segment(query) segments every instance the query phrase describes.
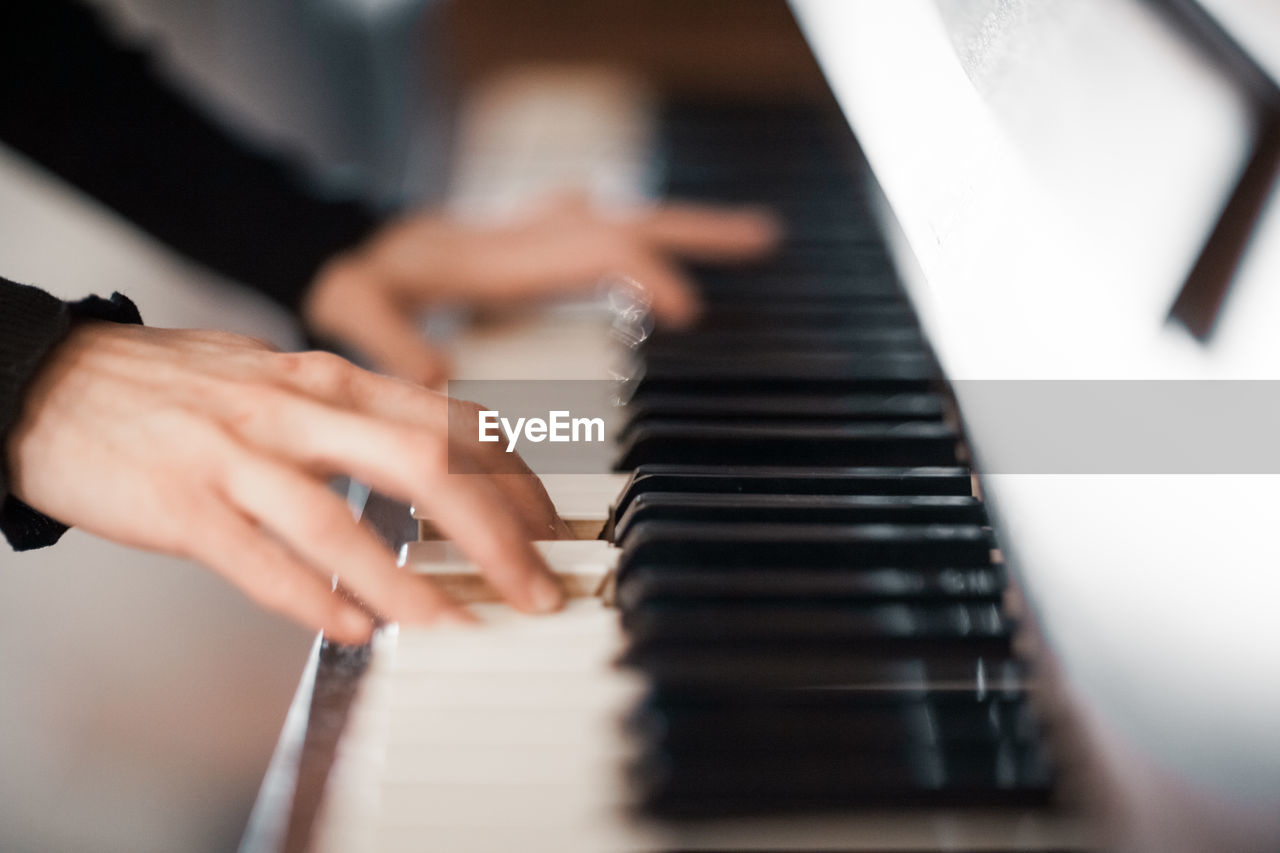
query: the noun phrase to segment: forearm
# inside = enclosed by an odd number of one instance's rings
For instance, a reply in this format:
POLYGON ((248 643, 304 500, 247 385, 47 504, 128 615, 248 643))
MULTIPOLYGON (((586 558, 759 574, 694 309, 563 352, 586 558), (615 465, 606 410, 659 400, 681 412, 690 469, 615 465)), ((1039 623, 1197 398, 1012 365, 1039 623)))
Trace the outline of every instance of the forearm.
POLYGON ((0 140, 196 261, 296 308, 315 273, 332 254, 358 243, 376 227, 378 219, 361 204, 323 200, 312 193, 282 158, 254 154, 161 81, 146 53, 117 45, 94 12, 64 0, 5 0, 0 11, 0 140))

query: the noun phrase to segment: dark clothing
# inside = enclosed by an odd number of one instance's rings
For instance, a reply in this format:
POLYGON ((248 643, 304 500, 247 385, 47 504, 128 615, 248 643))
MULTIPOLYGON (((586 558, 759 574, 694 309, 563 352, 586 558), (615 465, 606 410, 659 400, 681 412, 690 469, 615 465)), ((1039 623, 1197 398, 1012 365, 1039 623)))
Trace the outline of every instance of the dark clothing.
MULTIPOLYGON (((360 203, 325 200, 312 193, 283 159, 250 151, 160 80, 145 52, 118 45, 98 15, 76 3, 59 0, 3 0, 0 4, 0 140, 192 259, 295 309, 318 268, 332 255, 359 242, 376 227, 379 218, 360 203)), ((77 313, 135 323, 137 312, 127 300, 66 304, 37 289, 0 279, 0 447, 20 412, 23 393, 45 354, 64 336, 77 313)), ((0 455, 0 527, 15 547, 37 547, 54 542, 66 528, 24 506, 8 494, 4 460, 0 455)))
POLYGON ((316 269, 337 249, 356 244, 376 226, 376 217, 359 203, 325 201, 311 194, 283 160, 251 152, 161 81, 145 53, 117 45, 94 12, 63 0, 5 0, 0 5, 0 140, 106 205, 184 255, 294 308, 316 269))
MULTIPOLYGON (((20 416, 23 393, 48 352, 64 337, 74 319, 97 319, 128 323, 142 323, 139 312, 132 302, 117 292, 108 301, 95 296, 76 302, 64 302, 36 288, 22 285, 0 278, 0 443, 20 416)), ((67 530, 66 526, 36 511, 9 493, 5 461, 0 457, 0 529, 16 551, 52 545, 67 530)))

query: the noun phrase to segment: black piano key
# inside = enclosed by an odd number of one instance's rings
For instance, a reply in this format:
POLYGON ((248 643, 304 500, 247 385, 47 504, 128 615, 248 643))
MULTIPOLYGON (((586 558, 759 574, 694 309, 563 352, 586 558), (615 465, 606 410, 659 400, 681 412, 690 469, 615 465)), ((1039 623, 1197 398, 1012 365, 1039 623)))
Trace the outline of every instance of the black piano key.
POLYGON ((1001 565, 984 567, 932 567, 907 569, 894 567, 819 568, 746 568, 734 566, 665 568, 660 566, 645 566, 631 569, 615 586, 615 602, 622 611, 634 609, 651 600, 676 598, 685 600, 764 599, 776 601, 789 599, 898 600, 926 601, 935 599, 999 601, 1007 582, 1001 565))
POLYGON ((650 682, 687 689, 718 688, 745 688, 936 689, 942 686, 970 687, 981 684, 992 690, 1019 689, 1027 677, 1005 641, 999 638, 958 645, 906 638, 845 643, 783 640, 711 642, 666 642, 654 640, 630 644, 618 659, 619 665, 641 672, 650 682))
POLYGON ((895 807, 987 807, 1042 806, 1051 802, 1051 770, 1046 755, 1037 745, 1004 745, 994 749, 985 746, 933 747, 907 747, 875 751, 821 749, 792 752, 778 751, 753 754, 749 760, 731 761, 722 753, 648 753, 631 768, 647 813, 670 818, 701 818, 756 814, 762 809, 772 812, 895 807))
POLYGON ((967 691, 897 694, 891 691, 819 690, 688 690, 653 688, 623 721, 627 732, 652 748, 682 750, 753 751, 763 749, 843 748, 909 744, 988 744, 1030 742, 1040 738, 1040 730, 1024 690, 1000 695, 977 695, 967 691))
POLYGON ((890 807, 1040 806, 1049 800, 1051 773, 1025 693, 1025 672, 1011 650, 1011 628, 999 608, 1006 582, 1002 565, 991 564, 991 536, 946 428, 939 374, 883 241, 869 193, 868 169, 839 114, 832 109, 692 103, 665 109, 661 144, 667 193, 704 200, 769 204, 785 222, 789 235, 775 258, 735 268, 693 266, 707 311, 692 329, 654 331, 635 347, 642 369, 632 381, 622 466, 638 466, 613 512, 608 531, 623 548, 615 594, 630 641, 620 663, 641 672, 652 688, 628 722, 644 749, 632 772, 643 810, 656 817, 682 819, 890 807), (931 469, 921 457, 902 457, 900 470, 888 445, 869 460, 851 443, 815 446, 822 425, 872 437, 894 425, 909 432, 931 425, 946 446, 931 469), (714 449, 713 437, 729 437, 728 448, 714 449))
POLYGON ((613 513, 615 519, 625 512, 636 496, 648 492, 682 492, 720 494, 937 495, 972 495, 972 484, 969 469, 962 467, 833 467, 725 466, 653 464, 636 467, 619 497, 613 513))
POLYGON ((697 332, 658 330, 638 344, 641 356, 694 359, 708 352, 726 353, 767 352, 781 356, 814 352, 840 353, 847 357, 863 354, 900 352, 919 353, 928 352, 919 329, 896 327, 860 330, 811 330, 780 328, 768 328, 756 330, 730 329, 697 332))
POLYGON ((736 598, 687 600, 658 598, 645 600, 623 611, 622 622, 632 643, 713 643, 795 641, 867 643, 867 649, 882 647, 892 654, 900 642, 907 641, 917 650, 943 646, 976 654, 1005 652, 1014 627, 1003 617, 996 602, 872 602, 844 599, 741 600, 736 598))
POLYGON ((614 542, 625 548, 628 531, 633 524, 649 521, 725 522, 752 524, 760 522, 818 524, 917 524, 958 523, 987 524, 985 509, 979 500, 970 496, 789 495, 713 495, 682 492, 647 492, 636 497, 613 527, 614 542))
POLYGON ((991 535, 983 526, 970 524, 938 525, 815 525, 763 523, 745 526, 739 524, 656 521, 635 524, 630 533, 628 546, 619 557, 619 580, 632 568, 648 565, 665 566, 694 566, 735 565, 745 567, 802 567, 813 568, 861 566, 989 566, 991 535))
POLYGON ((632 373, 638 378, 649 377, 655 382, 675 376, 719 375, 743 379, 771 380, 780 375, 800 375, 800 371, 811 368, 810 375, 846 364, 871 362, 875 360, 899 362, 909 360, 925 364, 932 363, 927 349, 917 341, 884 339, 853 338, 824 345, 814 339, 799 345, 781 338, 751 346, 731 336, 715 336, 707 339, 701 347, 690 346, 691 340, 642 343, 636 348, 639 361, 632 373), (695 368, 691 361, 701 361, 695 368))
MULTIPOLYGON (((879 293, 837 292, 819 290, 792 292, 766 290, 762 288, 734 291, 728 288, 700 287, 698 291, 706 315, 713 317, 749 308, 755 311, 769 311, 777 309, 783 315, 777 325, 781 328, 805 325, 803 321, 809 316, 833 314, 872 316, 877 314, 899 326, 912 325, 914 316, 901 293, 887 292, 879 293), (799 318, 795 323, 785 318, 792 314, 799 318)), ((884 324, 862 324, 862 328, 872 329, 879 328, 884 324)))
POLYGON ((617 470, 630 470, 645 464, 764 464, 788 466, 951 465, 956 462, 956 436, 945 424, 934 422, 815 424, 802 421, 767 424, 744 424, 684 421, 671 423, 654 419, 635 426, 621 443, 617 470))
POLYGON ((779 304, 763 305, 726 300, 705 306, 704 312, 692 329, 696 331, 732 328, 767 326, 773 328, 835 329, 852 330, 867 328, 908 327, 915 325, 915 318, 909 307, 893 301, 865 301, 850 305, 783 302, 779 304))
POLYGON ((818 275, 831 276, 839 275, 848 276, 896 278, 896 271, 882 246, 871 250, 866 247, 821 245, 788 246, 779 254, 753 266, 760 274, 786 277, 818 275))
POLYGON ((906 295, 896 277, 883 262, 865 263, 867 269, 833 274, 808 272, 779 272, 776 260, 733 267, 694 267, 689 270, 701 291, 717 298, 739 297, 744 299, 793 297, 801 301, 824 301, 840 298, 894 300, 906 300, 906 295))
POLYGON ((940 395, 925 393, 902 393, 898 394, 756 395, 725 396, 713 398, 671 394, 650 394, 629 404, 626 411, 628 419, 620 434, 624 436, 637 425, 653 420, 676 421, 680 419, 697 421, 740 422, 791 420, 828 421, 937 421, 943 418, 946 408, 940 395))
POLYGON ((734 365, 731 360, 676 364, 646 365, 644 373, 634 379, 633 399, 640 399, 651 393, 739 395, 746 393, 883 393, 905 391, 929 391, 935 386, 936 372, 931 359, 917 354, 876 353, 864 356, 810 359, 805 356, 778 357, 771 360, 753 359, 751 367, 757 372, 747 373, 747 365, 734 365))
POLYGON ((746 328, 703 329, 702 333, 630 338, 641 369, 635 373, 654 381, 729 377, 737 380, 790 378, 814 380, 838 379, 846 389, 851 379, 932 379, 938 370, 917 330, 904 326, 859 330, 793 328, 782 324, 764 326, 758 339, 746 328))

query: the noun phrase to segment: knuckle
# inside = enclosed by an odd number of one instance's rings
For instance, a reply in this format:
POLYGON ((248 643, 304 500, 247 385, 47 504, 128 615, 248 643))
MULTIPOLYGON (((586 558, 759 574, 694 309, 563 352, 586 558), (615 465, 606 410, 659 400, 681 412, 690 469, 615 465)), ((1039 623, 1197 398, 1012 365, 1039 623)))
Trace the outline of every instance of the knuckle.
POLYGON ((461 430, 460 435, 474 435, 480 421, 480 414, 488 408, 476 402, 449 398, 448 403, 448 422, 450 430, 461 430))
POLYGON ((254 383, 242 383, 235 389, 235 393, 229 395, 226 401, 224 415, 226 424, 239 433, 253 432, 258 425, 268 428, 281 421, 284 400, 279 391, 271 386, 254 383))
POLYGON ((460 415, 468 418, 474 420, 478 419, 480 412, 486 409, 484 405, 473 401, 450 398, 449 403, 451 409, 460 415))
POLYGON ((337 355, 322 351, 311 351, 307 352, 283 353, 277 357, 276 366, 280 373, 287 378, 295 380, 304 386, 334 395, 345 395, 349 393, 357 375, 357 368, 347 360, 337 355))

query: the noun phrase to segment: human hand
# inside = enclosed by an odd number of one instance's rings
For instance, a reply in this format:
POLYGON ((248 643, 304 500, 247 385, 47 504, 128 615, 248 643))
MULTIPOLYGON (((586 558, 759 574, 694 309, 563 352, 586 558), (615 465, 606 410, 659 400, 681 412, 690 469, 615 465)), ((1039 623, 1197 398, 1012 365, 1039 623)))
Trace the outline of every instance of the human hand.
POLYGON ((257 602, 344 642, 361 642, 371 633, 372 619, 352 598, 387 620, 420 623, 469 620, 468 614, 427 581, 397 568, 393 555, 353 518, 344 501, 325 485, 331 475, 348 474, 394 497, 425 507, 507 600, 524 611, 552 611, 562 602, 559 587, 528 540, 568 535, 540 483, 514 455, 497 451, 487 458, 477 444, 450 446, 449 417, 471 419, 475 408, 411 384, 363 371, 341 358, 323 353, 278 353, 249 338, 218 332, 158 329, 94 322, 80 325, 49 355, 25 397, 23 413, 4 446, 13 494, 53 518, 127 545, 193 558, 216 570, 257 602), (332 593, 332 575, 350 598, 332 593))
POLYGON ((692 321, 700 310, 695 287, 674 263, 677 259, 730 262, 756 258, 773 249, 781 234, 775 217, 756 208, 727 208, 675 203, 618 214, 604 214, 579 197, 567 197, 512 225, 481 226, 420 214, 392 222, 360 247, 331 261, 316 278, 303 304, 303 318, 315 331, 356 348, 382 371, 433 387, 448 378, 448 359, 426 342, 414 322, 418 311, 436 304, 503 306, 590 291, 611 277, 639 284, 657 320, 679 325, 692 321))

